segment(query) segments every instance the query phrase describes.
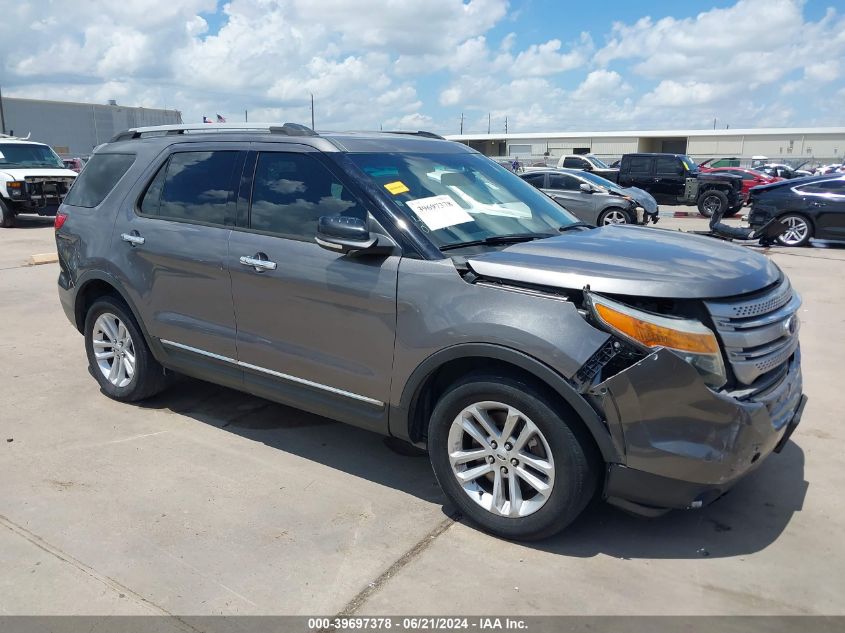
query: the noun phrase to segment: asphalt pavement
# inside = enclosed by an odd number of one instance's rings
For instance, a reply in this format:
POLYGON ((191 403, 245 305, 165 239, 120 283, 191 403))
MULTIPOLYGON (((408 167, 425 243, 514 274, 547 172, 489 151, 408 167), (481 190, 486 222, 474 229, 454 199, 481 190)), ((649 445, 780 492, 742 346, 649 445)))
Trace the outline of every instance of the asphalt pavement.
MULTIPOLYGON (((809 248, 764 250, 790 277, 805 301, 801 310, 805 387, 810 399, 801 425, 781 455, 772 455, 756 472, 711 507, 645 520, 597 502, 565 533, 536 544, 515 544, 485 535, 451 514, 425 458, 398 455, 377 435, 207 383, 185 379, 166 392, 140 405, 119 404, 101 395, 88 371, 81 336, 66 320, 56 295, 57 264, 26 266, 32 254, 54 252, 52 229, 48 220, 21 218, 19 229, 0 229, 0 612, 4 614, 558 614, 795 614, 845 615, 845 509, 841 490, 844 440, 841 394, 845 357, 845 246, 818 243, 809 248)), ((658 227, 677 231, 705 227, 704 219, 663 217, 658 227)))

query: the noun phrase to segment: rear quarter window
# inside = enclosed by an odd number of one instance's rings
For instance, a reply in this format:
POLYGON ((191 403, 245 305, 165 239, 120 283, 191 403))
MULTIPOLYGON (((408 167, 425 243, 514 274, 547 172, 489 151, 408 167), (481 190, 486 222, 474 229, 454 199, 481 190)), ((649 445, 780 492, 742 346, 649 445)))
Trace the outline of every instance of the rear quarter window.
POLYGON ((649 174, 651 170, 651 157, 633 156, 626 159, 628 171, 633 174, 649 174))
POLYGON ((135 161, 135 154, 127 154, 103 153, 96 154, 89 160, 71 188, 64 201, 68 205, 91 208, 98 206, 104 200, 135 161))

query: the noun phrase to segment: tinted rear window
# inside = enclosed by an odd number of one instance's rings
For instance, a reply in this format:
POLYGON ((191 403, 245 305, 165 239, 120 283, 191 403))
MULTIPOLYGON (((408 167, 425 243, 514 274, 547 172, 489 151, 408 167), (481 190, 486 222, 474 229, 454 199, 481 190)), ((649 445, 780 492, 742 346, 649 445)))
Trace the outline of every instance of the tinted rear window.
POLYGON ((234 151, 207 151, 203 152, 182 152, 173 154, 167 164, 162 167, 148 187, 141 204, 142 213, 164 218, 223 225, 232 193, 232 183, 238 152, 234 151))
POLYGON ((651 157, 632 156, 627 159, 628 168, 631 173, 649 174, 651 170, 651 157))
POLYGON ((65 204, 81 207, 93 208, 99 205, 112 190, 136 159, 134 154, 117 154, 105 153, 103 154, 95 154, 88 162, 82 172, 78 177, 65 199, 65 204))

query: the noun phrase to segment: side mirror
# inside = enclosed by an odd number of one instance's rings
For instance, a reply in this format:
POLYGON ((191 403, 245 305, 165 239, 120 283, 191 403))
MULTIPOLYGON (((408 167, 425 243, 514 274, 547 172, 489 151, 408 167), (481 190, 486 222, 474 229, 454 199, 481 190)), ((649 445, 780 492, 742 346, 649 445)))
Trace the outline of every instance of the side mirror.
POLYGON ((586 193, 590 193, 590 194, 594 193, 594 189, 593 188, 590 184, 586 183, 581 183, 579 188, 581 192, 586 193))
POLYGON ((594 169, 593 168, 592 164, 591 164, 587 162, 583 163, 583 170, 587 171, 591 171, 594 169))
POLYGON ((395 245, 385 238, 381 238, 387 243, 382 244, 378 235, 371 235, 365 222, 359 218, 338 216, 321 216, 318 221, 317 234, 315 241, 323 248, 337 253, 359 255, 386 255, 393 252, 395 245))

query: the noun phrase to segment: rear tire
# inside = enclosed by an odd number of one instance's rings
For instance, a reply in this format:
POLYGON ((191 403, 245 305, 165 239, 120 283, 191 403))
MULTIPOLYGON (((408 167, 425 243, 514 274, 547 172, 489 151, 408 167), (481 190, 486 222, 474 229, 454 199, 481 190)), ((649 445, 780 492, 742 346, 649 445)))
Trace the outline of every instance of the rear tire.
POLYGON ((602 226, 614 224, 631 224, 633 221, 628 213, 621 208, 611 207, 601 213, 598 219, 598 225, 602 226))
POLYGON ((142 400, 156 394, 166 387, 168 382, 162 367, 152 355, 141 331, 127 306, 119 299, 106 295, 96 300, 87 312, 84 331, 86 351, 91 372, 106 395, 113 399, 124 402, 133 402, 142 400))
POLYGON ((0 228, 13 228, 15 225, 15 220, 16 218, 15 214, 4 201, 0 198, 0 228))
POLYGON ((431 416, 428 432, 428 452, 435 474, 445 494, 463 514, 485 531, 508 539, 535 540, 549 537, 569 525, 581 512, 595 494, 600 470, 597 452, 575 413, 556 402, 533 385, 507 376, 469 375, 454 385, 440 398, 431 416))
POLYGON ((728 202, 726 194, 718 190, 708 190, 701 193, 698 199, 698 208, 701 215, 708 218, 712 217, 716 213, 720 212, 724 213, 728 208, 728 202))
POLYGON ((794 247, 802 247, 808 244, 813 235, 813 226, 810 220, 804 216, 799 214, 787 214, 779 217, 779 220, 787 225, 788 229, 785 233, 776 238, 778 243, 783 246, 794 247))

